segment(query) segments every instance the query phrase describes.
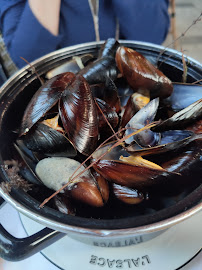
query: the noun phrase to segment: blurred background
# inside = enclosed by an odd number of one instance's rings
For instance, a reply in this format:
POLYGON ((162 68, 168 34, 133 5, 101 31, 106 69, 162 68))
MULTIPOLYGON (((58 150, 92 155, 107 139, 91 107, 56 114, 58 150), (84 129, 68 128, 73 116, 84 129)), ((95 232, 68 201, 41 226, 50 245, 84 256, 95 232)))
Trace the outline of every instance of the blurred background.
POLYGON ((202 0, 170 0, 171 27, 170 32, 167 37, 167 38, 163 44, 165 46, 169 45, 173 40, 173 39, 177 38, 188 29, 189 26, 191 26, 189 30, 186 32, 185 36, 181 38, 176 42, 169 47, 177 49, 179 51, 183 51, 185 55, 189 56, 202 63, 202 15, 199 22, 198 20, 193 26, 192 24, 202 13, 202 0))

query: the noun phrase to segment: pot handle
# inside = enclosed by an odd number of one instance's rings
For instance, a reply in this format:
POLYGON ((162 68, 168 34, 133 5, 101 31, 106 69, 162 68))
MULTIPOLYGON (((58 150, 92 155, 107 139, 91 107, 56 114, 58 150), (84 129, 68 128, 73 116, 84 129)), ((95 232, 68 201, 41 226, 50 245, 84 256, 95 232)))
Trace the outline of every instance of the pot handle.
POLYGON ((3 198, 1 196, 0 199, 0 209, 5 202, 3 198))
MULTIPOLYGON (((53 243, 65 236, 66 234, 47 228, 45 228, 38 232, 30 236, 23 238, 17 238, 13 236, 5 230, 3 226, 0 223, 0 257, 6 260, 11 261, 19 261, 27 258, 35 254, 53 243)), ((1 205, 5 202, 4 201, 0 196, 0 207, 1 209, 1 205)))

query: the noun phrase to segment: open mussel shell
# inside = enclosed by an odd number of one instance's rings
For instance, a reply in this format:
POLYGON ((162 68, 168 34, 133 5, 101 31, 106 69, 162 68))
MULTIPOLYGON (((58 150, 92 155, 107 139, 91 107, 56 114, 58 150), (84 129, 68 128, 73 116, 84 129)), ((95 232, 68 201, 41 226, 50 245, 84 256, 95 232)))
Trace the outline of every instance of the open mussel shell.
POLYGON ((202 98, 201 98, 187 107, 174 114, 173 116, 163 121, 153 128, 153 130, 158 131, 162 131, 164 130, 186 128, 187 126, 188 125, 192 123, 198 119, 202 118, 202 98))
POLYGON ((115 143, 115 141, 114 141, 107 143, 96 149, 97 150, 93 152, 92 157, 95 160, 104 159, 113 160, 118 160, 121 155, 127 156, 129 155, 125 149, 120 145, 117 146, 113 148, 113 146, 115 143), (102 157, 103 155, 103 158, 102 157))
POLYGON ((76 75, 75 79, 65 90, 62 94, 59 104, 59 111, 63 126, 68 135, 68 137, 73 144, 79 152, 85 155, 88 155, 94 151, 97 145, 98 137, 98 122, 97 109, 90 89, 89 85, 85 79, 80 75, 76 75))
POLYGON ((165 101, 167 105, 171 107, 172 110, 176 112, 181 110, 187 107, 198 100, 202 98, 202 85, 193 84, 187 83, 173 83, 173 91, 170 97, 168 97, 165 101))
POLYGON ((83 172, 85 169, 84 165, 79 168, 80 164, 79 162, 69 158, 61 157, 51 157, 40 160, 36 167, 36 173, 41 180, 44 184, 46 186, 51 189, 56 191, 63 187, 70 179, 74 172, 78 169, 78 170, 76 174, 83 173, 76 178, 74 182, 70 183, 68 187, 61 191, 61 193, 67 196, 71 197, 76 200, 92 206, 99 207, 103 206, 103 199, 99 189, 98 188, 95 180, 91 173, 88 171, 83 172))
POLYGON ((165 170, 161 169, 155 169, 144 166, 138 166, 117 160, 101 160, 95 164, 94 163, 93 168, 100 173, 103 177, 109 181, 116 183, 120 185, 139 189, 141 190, 147 187, 154 185, 158 183, 158 176, 166 172, 165 170))
POLYGON ((54 129, 42 123, 37 123, 35 127, 31 129, 29 133, 26 134, 26 136, 22 137, 24 143, 27 147, 29 149, 35 152, 44 153, 42 154, 48 155, 72 157, 76 156, 77 152, 73 145, 68 139, 65 135, 54 129))
POLYGON ((127 186, 123 186, 113 183, 112 182, 112 186, 113 194, 114 194, 116 198, 127 204, 137 204, 141 203, 144 199, 144 197, 143 193, 138 191, 138 190, 126 187, 127 186))
MULTIPOLYGON (((152 100, 134 115, 126 125, 126 129, 125 134, 127 136, 133 133, 133 132, 142 128, 153 121, 156 115, 157 109, 158 111, 159 102, 159 98, 156 98, 152 100)), ((150 145, 151 146, 156 145, 159 140, 159 138, 158 134, 151 131, 150 129, 146 129, 146 130, 139 132, 139 133, 132 136, 125 140, 126 143, 129 144, 133 142, 134 140, 139 142, 138 143, 144 146, 150 145)))
POLYGON ((135 114, 150 102, 150 99, 149 94, 147 90, 138 90, 138 91, 132 94, 128 100, 126 105, 125 106, 123 115, 121 121, 120 128, 123 127, 127 126, 126 125, 135 114))
POLYGON ((158 69, 146 59, 143 55, 132 49, 121 46, 117 49, 116 56, 116 63, 118 68, 121 73, 126 79, 132 88, 136 90, 140 88, 149 90, 152 98, 156 97, 165 98, 171 95, 173 88, 171 81, 158 69))
POLYGON ((73 73, 68 72, 56 76, 44 83, 37 91, 29 103, 24 113, 24 115, 21 124, 20 131, 20 135, 23 135, 27 133, 33 125, 49 111, 58 101, 61 96, 62 93, 66 87, 72 80, 75 76, 73 73))
POLYGON ((74 57, 63 64, 56 68, 52 69, 46 73, 46 78, 49 79, 50 79, 55 76, 62 73, 67 72, 77 73, 79 71, 91 61, 95 58, 94 57, 92 54, 83 54, 85 55, 78 56, 74 56, 74 57))
MULTIPOLYGON (((135 142, 141 147, 145 147, 145 148, 149 147, 153 147, 159 144, 159 143, 161 139, 160 134, 157 133, 150 130, 151 129, 147 129, 143 131, 142 131, 137 134, 133 136, 133 140, 134 140, 131 144, 135 143, 135 142)), ((141 125, 139 125, 140 130, 142 128, 144 127, 141 125)), ((137 127, 138 129, 138 124, 137 127)))
MULTIPOLYGON (((192 166, 194 167, 201 162, 200 161, 202 153, 202 140, 193 140, 189 145, 185 146, 184 150, 179 153, 179 150, 177 155, 173 155, 168 159, 162 163, 162 167, 166 169, 167 171, 171 172, 182 173, 187 176, 190 175, 190 169, 192 166)), ((196 180, 191 178, 189 181, 194 181, 196 180)), ((190 177, 194 177, 194 172, 192 176, 190 177)))
POLYGON ((194 134, 193 132, 185 130, 173 130, 169 131, 166 131, 161 133, 161 139, 159 145, 154 146, 152 147, 148 147, 142 148, 137 144, 134 143, 126 147, 127 151, 133 155, 138 155, 142 156, 149 155, 156 155, 164 153, 170 151, 175 151, 180 148, 182 148, 186 145, 187 145, 193 141, 197 138, 194 134))
POLYGON ((125 158, 130 156, 121 145, 113 148, 113 142, 105 145, 93 153, 92 157, 93 167, 96 171, 102 175, 107 180, 120 185, 140 189, 140 190, 144 188, 154 184, 159 181, 156 181, 157 176, 167 172, 163 168, 159 167, 157 168, 144 165, 146 164, 137 165, 130 163, 126 161, 121 161, 122 154, 125 158))

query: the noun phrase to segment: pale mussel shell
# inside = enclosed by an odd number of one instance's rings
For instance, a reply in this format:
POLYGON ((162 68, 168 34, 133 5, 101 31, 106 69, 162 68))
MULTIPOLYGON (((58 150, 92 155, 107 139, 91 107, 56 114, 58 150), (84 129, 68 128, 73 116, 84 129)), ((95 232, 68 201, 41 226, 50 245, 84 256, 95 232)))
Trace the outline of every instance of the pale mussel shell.
MULTIPOLYGON (((154 121, 158 109, 159 103, 159 98, 156 98, 152 100, 136 113, 125 126, 126 130, 124 135, 127 136, 131 134, 135 131, 137 131, 154 121)), ((158 134, 153 132, 149 129, 146 129, 146 130, 139 132, 125 140, 126 143, 129 144, 133 142, 134 140, 138 143, 143 146, 153 146, 157 144, 159 140, 159 136, 158 134)))
POLYGON ((144 199, 144 197, 143 193, 138 191, 138 190, 126 187, 127 186, 123 186, 113 183, 112 184, 113 194, 114 194, 116 198, 127 204, 137 204, 141 203, 144 199))
POLYGON ((58 67, 55 68, 51 70, 46 73, 46 77, 47 79, 51 79, 53 77, 62 73, 69 72, 71 72, 75 74, 81 70, 85 66, 90 62, 94 60, 94 56, 91 54, 86 54, 79 56, 75 56, 71 59, 67 61, 58 67))

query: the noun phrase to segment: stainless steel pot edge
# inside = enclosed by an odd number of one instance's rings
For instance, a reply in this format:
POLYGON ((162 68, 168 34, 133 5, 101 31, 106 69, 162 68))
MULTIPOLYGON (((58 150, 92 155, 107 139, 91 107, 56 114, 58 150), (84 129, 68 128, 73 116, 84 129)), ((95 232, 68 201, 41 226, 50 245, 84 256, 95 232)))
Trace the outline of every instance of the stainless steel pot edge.
POLYGON ((202 202, 190 209, 184 212, 165 220, 151 224, 134 228, 110 230, 89 229, 75 226, 71 226, 66 224, 57 222, 50 219, 34 213, 34 214, 16 201, 11 198, 0 189, 0 195, 11 205, 18 211, 26 216, 43 225, 55 230, 66 233, 74 233, 87 236, 86 237, 92 236, 99 237, 109 237, 128 236, 141 235, 149 233, 166 229, 194 215, 199 212, 202 208, 202 202))

